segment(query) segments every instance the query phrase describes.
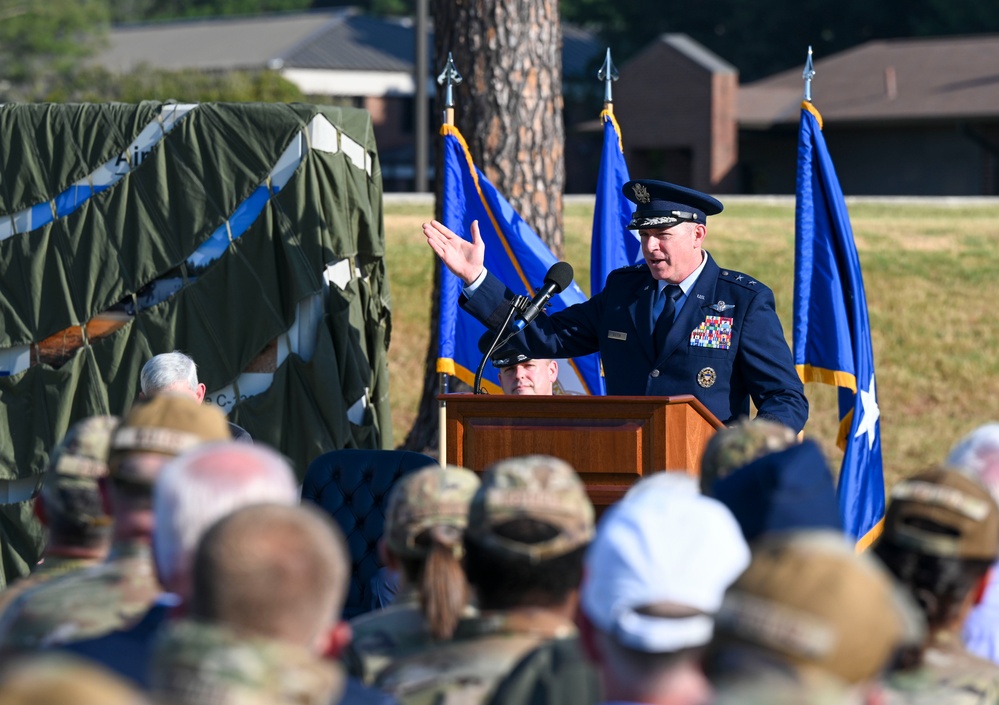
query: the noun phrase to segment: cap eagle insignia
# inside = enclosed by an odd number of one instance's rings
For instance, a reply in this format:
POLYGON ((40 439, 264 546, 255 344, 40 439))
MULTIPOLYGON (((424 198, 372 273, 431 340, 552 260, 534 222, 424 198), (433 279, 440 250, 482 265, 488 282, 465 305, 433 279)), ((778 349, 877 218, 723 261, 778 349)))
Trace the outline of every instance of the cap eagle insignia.
POLYGON ((651 199, 648 191, 643 184, 635 184, 633 188, 636 200, 641 203, 645 204, 649 203, 651 199))

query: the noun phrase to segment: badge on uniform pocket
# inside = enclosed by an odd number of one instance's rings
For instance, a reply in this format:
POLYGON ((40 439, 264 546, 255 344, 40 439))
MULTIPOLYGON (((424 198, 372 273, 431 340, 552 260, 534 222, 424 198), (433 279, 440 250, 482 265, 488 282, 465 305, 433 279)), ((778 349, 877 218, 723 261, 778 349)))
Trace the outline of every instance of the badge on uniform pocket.
POLYGON ((690 345, 694 347, 699 347, 721 349, 730 349, 731 343, 733 318, 717 316, 707 316, 703 322, 691 332, 690 345))

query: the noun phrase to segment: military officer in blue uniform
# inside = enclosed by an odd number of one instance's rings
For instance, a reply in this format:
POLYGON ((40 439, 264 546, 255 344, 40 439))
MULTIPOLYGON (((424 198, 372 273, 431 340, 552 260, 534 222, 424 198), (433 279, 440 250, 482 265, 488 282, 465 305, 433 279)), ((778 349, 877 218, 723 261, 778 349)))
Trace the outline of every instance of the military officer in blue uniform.
MULTIPOLYGON (((706 217, 723 211, 722 203, 707 194, 662 181, 636 180, 623 185, 624 194, 637 205, 628 229, 639 230, 645 263, 612 271, 602 292, 587 301, 551 315, 542 314, 510 341, 531 356, 549 358, 574 357, 600 351, 609 395, 693 395, 726 424, 749 414, 751 397, 759 415, 800 431, 807 420, 808 405, 778 318, 772 291, 749 275, 719 267, 702 247, 706 236, 706 217)), ((490 328, 498 328, 505 318, 514 294, 484 268, 484 245, 474 222, 470 243, 435 221, 422 226, 429 244, 452 272, 465 282, 461 306, 490 328)))

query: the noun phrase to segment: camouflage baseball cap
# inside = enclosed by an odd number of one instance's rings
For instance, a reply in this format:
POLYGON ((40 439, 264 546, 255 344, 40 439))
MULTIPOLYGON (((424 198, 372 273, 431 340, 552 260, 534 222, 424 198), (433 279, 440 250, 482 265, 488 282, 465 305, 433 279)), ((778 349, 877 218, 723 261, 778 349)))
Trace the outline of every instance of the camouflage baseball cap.
POLYGON ((709 441, 702 456, 700 473, 702 492, 710 495, 714 482, 727 476, 734 470, 744 466, 764 455, 786 449, 797 442, 797 437, 793 430, 782 424, 764 419, 742 419, 731 426, 718 430, 709 441))
POLYGON ((936 468, 921 473, 897 483, 891 493, 882 539, 904 548, 910 548, 923 554, 972 560, 994 561, 999 553, 999 510, 987 489, 974 479, 955 470, 936 468))
POLYGON ((108 476, 108 458, 111 436, 121 420, 115 416, 94 416, 79 421, 70 428, 60 443, 53 449, 46 467, 41 493, 47 512, 53 515, 73 516, 74 520, 87 524, 107 523, 109 519, 103 512, 99 496, 98 479, 108 476), (89 497, 85 502, 80 500, 84 497, 89 497))
POLYGON ((564 461, 551 456, 533 455, 512 458, 498 462, 488 468, 483 475, 481 486, 471 502, 466 535, 487 548, 538 562, 561 556, 590 542, 594 533, 594 508, 575 469, 564 461), (537 543, 524 543, 502 535, 502 526, 519 519, 530 519, 550 526, 556 532, 551 538, 537 543))
MULTIPOLYGON (((225 415, 216 407, 198 402, 188 396, 169 394, 159 394, 151 399, 137 402, 127 414, 112 436, 109 463, 109 470, 112 477, 121 477, 119 468, 122 457, 131 453, 157 453, 166 456, 175 456, 201 443, 231 440, 232 436, 225 415)), ((122 478, 140 482, 150 482, 149 478, 137 477, 122 478)))
POLYGON ((853 545, 839 532, 822 530, 771 533, 754 544, 751 565, 729 589, 718 612, 712 650, 724 650, 725 646, 740 645, 770 653, 795 669, 802 677, 814 672, 850 683, 866 682, 884 668, 899 646, 919 644, 923 635, 922 619, 916 607, 877 560, 866 554, 857 554, 853 545))
POLYGON ((5 665, 3 672, 0 676, 0 701, 6 705, 63 705, 68 702, 77 705, 141 705, 148 702, 145 698, 119 677, 92 661, 65 654, 43 654, 18 658, 5 665))
POLYGON ((426 555, 428 547, 417 542, 421 535, 431 529, 447 532, 450 539, 460 545, 460 540, 468 521, 469 504, 480 484, 478 476, 469 469, 450 465, 444 468, 437 466, 429 466, 405 476, 396 483, 391 492, 385 519, 385 535, 388 548, 400 557, 419 558, 426 555))

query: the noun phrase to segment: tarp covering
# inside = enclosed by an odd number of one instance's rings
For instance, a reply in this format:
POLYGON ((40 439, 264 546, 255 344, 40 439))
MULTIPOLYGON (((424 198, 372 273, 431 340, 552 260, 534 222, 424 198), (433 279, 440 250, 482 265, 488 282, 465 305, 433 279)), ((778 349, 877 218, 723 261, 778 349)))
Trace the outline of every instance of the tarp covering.
MULTIPOLYGON (((319 453, 343 447, 376 448, 391 444, 386 352, 390 323, 388 282, 385 271, 380 172, 369 113, 362 110, 292 104, 202 104, 192 107, 146 150, 135 149, 133 142, 169 110, 170 104, 144 103, 137 105, 12 105, 0 107, 0 222, 0 343, 0 348, 31 345, 129 301, 139 311, 119 330, 83 345, 58 369, 42 362, 0 379, 0 479, 22 478, 42 472, 50 448, 74 421, 93 414, 122 414, 138 394, 140 368, 154 354, 179 349, 191 355, 209 392, 234 384, 239 399, 229 418, 291 458, 300 474, 319 453), (280 360, 268 390, 254 396, 239 395, 239 376, 260 353, 294 325, 300 301, 319 295, 324 313, 304 335, 313 336, 307 360, 292 351, 280 360), (161 303, 141 308, 135 292, 167 275, 179 278, 181 289, 161 303), (233 238, 218 258, 198 268, 187 261, 219 228, 233 238), (272 177, 282 155, 293 152, 296 138, 305 147, 289 179, 279 184, 272 177), (237 224, 237 210, 251 202, 263 203, 260 213, 237 224), (329 277, 330 267, 339 263, 340 276, 329 277)), ((17 513, 12 506, 2 526, 4 565, 13 537, 9 529, 17 513)))

